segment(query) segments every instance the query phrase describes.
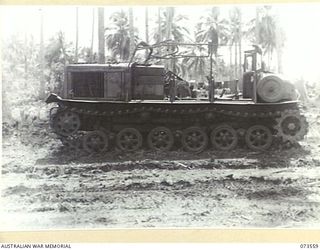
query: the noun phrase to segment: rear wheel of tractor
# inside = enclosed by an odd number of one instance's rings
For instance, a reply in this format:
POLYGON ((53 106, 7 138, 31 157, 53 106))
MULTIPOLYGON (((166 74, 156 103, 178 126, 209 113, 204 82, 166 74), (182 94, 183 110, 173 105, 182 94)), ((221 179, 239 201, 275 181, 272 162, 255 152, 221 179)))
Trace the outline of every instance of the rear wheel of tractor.
POLYGON ((181 140, 182 145, 185 150, 191 152, 197 152, 195 153, 201 152, 206 149, 208 143, 208 139, 207 135, 201 128, 197 127, 190 127, 186 129, 183 132, 181 140))
POLYGON ((238 140, 237 132, 230 126, 228 125, 220 125, 212 131, 210 136, 211 142, 216 149, 221 150, 231 150, 235 148, 237 146, 238 140))
POLYGON ((245 141, 248 147, 253 150, 266 150, 271 146, 272 142, 272 134, 269 128, 266 127, 262 125, 254 125, 247 130, 245 137, 245 141))
POLYGON ((124 151, 131 152, 138 150, 142 145, 142 136, 141 134, 137 129, 133 128, 127 128, 123 129, 117 134, 116 139, 116 143, 119 149, 124 151))
POLYGON ((84 136, 83 142, 83 146, 86 152, 87 151, 89 153, 101 153, 107 150, 109 145, 108 137, 107 136, 104 132, 96 130, 97 131, 91 131, 84 136))
POLYGON ((165 127, 156 127, 149 132, 147 139, 148 145, 151 149, 161 151, 169 151, 172 147, 174 143, 174 138, 172 133, 171 130, 165 127))

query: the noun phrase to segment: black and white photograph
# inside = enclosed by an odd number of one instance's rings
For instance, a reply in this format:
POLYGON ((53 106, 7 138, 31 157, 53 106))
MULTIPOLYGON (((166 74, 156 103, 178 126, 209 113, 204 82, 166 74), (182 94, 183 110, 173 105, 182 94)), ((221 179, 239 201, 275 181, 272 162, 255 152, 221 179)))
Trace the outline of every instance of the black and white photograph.
POLYGON ((2 148, 0 194, 0 231, 120 229, 320 229, 320 29, 320 3, 294 3, 265 4, 174 5, 170 6, 142 5, 78 5, 9 5, 1 7, 2 148))

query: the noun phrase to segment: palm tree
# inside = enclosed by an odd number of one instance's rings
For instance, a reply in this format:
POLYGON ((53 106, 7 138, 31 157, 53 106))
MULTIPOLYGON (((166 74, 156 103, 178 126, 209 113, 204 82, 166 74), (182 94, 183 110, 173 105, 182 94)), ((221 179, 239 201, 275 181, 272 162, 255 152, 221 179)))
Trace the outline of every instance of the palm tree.
MULTIPOLYGON (((208 58, 200 57, 188 57, 183 60, 183 64, 186 65, 187 70, 189 79, 193 79, 199 82, 204 82, 205 80, 205 76, 208 75, 209 63, 208 58)), ((196 50, 192 51, 191 55, 196 56, 197 54, 199 54, 194 51, 196 50)), ((197 48, 201 51, 200 52, 205 48, 197 48)))
POLYGON ((76 7, 76 36, 75 41, 76 39, 75 48, 75 62, 78 62, 78 41, 79 33, 78 18, 78 13, 79 15, 78 7, 76 7))
MULTIPOLYGON (((232 9, 231 10, 229 14, 229 37, 228 37, 230 49, 230 53, 231 53, 232 49, 232 46, 234 46, 235 63, 234 72, 235 77, 238 78, 241 74, 241 52, 242 54, 241 47, 242 34, 241 23, 241 13, 240 8, 236 7, 232 9), (238 52, 239 54, 239 65, 238 62, 238 52)), ((230 60, 230 67, 231 65, 232 60, 230 60)))
POLYGON ((256 18, 252 20, 249 24, 249 30, 247 31, 247 35, 255 38, 253 41, 260 45, 264 50, 264 54, 268 54, 268 64, 269 66, 272 58, 272 55, 276 47, 276 33, 277 25, 275 20, 275 16, 271 13, 272 7, 270 6, 264 6, 256 9, 256 18))
POLYGON ((98 54, 98 62, 101 63, 105 63, 105 44, 104 27, 104 8, 98 8, 98 46, 99 44, 98 49, 99 53, 98 54))
POLYGON ((277 24, 276 27, 276 46, 277 60, 278 72, 281 73, 282 73, 283 69, 282 64, 282 55, 283 51, 282 50, 284 46, 286 37, 285 38, 285 33, 281 26, 280 28, 279 19, 279 15, 276 15, 275 18, 277 24))
POLYGON ((162 42, 164 37, 167 40, 173 40, 176 42, 183 42, 188 40, 189 30, 184 26, 184 22, 189 19, 186 15, 176 14, 175 10, 173 7, 169 7, 164 11, 159 11, 158 14, 158 19, 157 23, 158 25, 154 32, 153 38, 156 43, 162 42))
POLYGON ((214 55, 217 56, 218 49, 219 45, 223 45, 227 43, 228 37, 228 31, 227 27, 228 23, 226 19, 220 19, 220 14, 219 7, 212 7, 206 15, 201 17, 201 22, 198 23, 197 26, 196 42, 212 42, 214 46, 213 49, 214 55))
MULTIPOLYGON (((215 58, 213 61, 215 64, 218 56, 218 51, 219 45, 223 45, 227 43, 228 39, 228 22, 224 19, 220 19, 219 15, 220 13, 218 7, 213 7, 205 15, 200 18, 201 21, 196 25, 195 38, 196 43, 206 43, 213 42, 213 51, 215 58)), ((187 67, 190 72, 194 72, 194 75, 191 74, 191 77, 199 81, 204 81, 207 74, 208 76, 209 68, 209 62, 208 58, 202 57, 192 57, 184 59, 184 63, 187 64, 187 67)), ((199 51, 200 55, 204 48, 199 47, 195 49, 199 51)), ((199 54, 194 52, 193 50, 192 54, 199 54)), ((217 72, 218 67, 215 67, 217 72)))
MULTIPOLYGON (((110 17, 111 22, 110 26, 106 30, 106 40, 107 46, 111 51, 113 59, 120 59, 121 61, 125 61, 129 59, 130 53, 130 26, 128 16, 122 9, 121 11, 113 13, 110 17)), ((135 36, 135 40, 137 40, 137 36, 135 36)))
MULTIPOLYGON (((162 21, 161 23, 161 9, 162 8, 158 7, 158 38, 154 40, 156 40, 158 42, 162 42, 161 25, 162 21)), ((157 33, 156 31, 155 33, 157 33)))
POLYGON ((45 87, 44 70, 45 65, 44 50, 44 41, 43 30, 44 32, 43 23, 44 25, 43 16, 43 11, 44 10, 40 9, 40 50, 39 54, 40 60, 40 82, 39 95, 40 99, 43 99, 45 96, 45 87))
POLYGON ((90 62, 94 61, 93 60, 93 52, 94 36, 94 30, 95 16, 95 12, 93 7, 92 12, 92 22, 91 35, 91 39, 90 54, 90 62))
MULTIPOLYGON (((176 13, 175 8, 171 7, 167 7, 164 11, 158 11, 158 16, 157 27, 154 31, 153 39, 158 43, 163 41, 163 37, 166 40, 172 40, 177 43, 180 43, 188 40, 189 30, 184 26, 184 22, 187 20, 187 16, 182 15, 176 13)), ((171 70, 175 73, 179 75, 185 75, 186 69, 185 63, 184 65, 181 59, 173 58, 166 62, 166 67, 171 70)), ((168 46, 168 47, 156 50, 156 54, 162 56, 173 50, 172 46, 168 46), (166 51, 163 50, 166 49, 166 51)))
MULTIPOLYGON (((149 43, 149 18, 148 7, 145 7, 145 41, 148 45, 149 43)), ((148 55, 148 51, 145 52, 145 57, 149 56, 148 55)))
POLYGON ((131 8, 129 8, 129 33, 130 39, 129 43, 130 47, 130 55, 132 55, 134 51, 135 47, 135 41, 134 41, 135 39, 134 34, 133 13, 133 9, 131 8))

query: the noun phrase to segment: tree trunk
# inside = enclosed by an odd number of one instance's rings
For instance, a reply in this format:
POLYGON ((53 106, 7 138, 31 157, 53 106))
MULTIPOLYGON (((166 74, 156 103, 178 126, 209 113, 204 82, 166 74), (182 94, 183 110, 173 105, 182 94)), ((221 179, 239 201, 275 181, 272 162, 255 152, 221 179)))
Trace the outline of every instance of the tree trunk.
MULTIPOLYGON (((149 25, 148 18, 149 20, 148 15, 148 7, 146 7, 145 10, 145 40, 148 45, 149 43, 149 25)), ((147 57, 149 52, 146 49, 146 53, 145 55, 147 59, 147 57)))
POLYGON ((28 44, 27 33, 25 33, 24 40, 24 46, 25 50, 24 55, 24 81, 25 79, 24 83, 25 87, 27 87, 28 77, 28 44))
POLYGON ((75 51, 75 61, 77 64, 78 60, 78 39, 79 41, 78 37, 79 33, 78 18, 78 7, 76 7, 76 36, 75 51))
POLYGON ((230 74, 229 72, 230 76, 230 80, 233 80, 234 79, 233 74, 234 73, 232 65, 233 53, 232 55, 233 44, 230 44, 229 48, 230 52, 230 74))
POLYGON ((241 78, 243 72, 242 59, 242 14, 240 9, 239 11, 239 42, 238 40, 239 44, 239 77, 241 78))
POLYGON ((95 16, 94 7, 92 10, 92 27, 91 40, 90 55, 90 61, 92 64, 93 60, 93 52, 94 36, 94 30, 95 16))
POLYGON ((236 80, 238 77, 238 49, 237 42, 236 40, 234 44, 235 46, 235 70, 234 68, 235 76, 236 80))
POLYGON ((158 7, 158 29, 159 41, 157 42, 161 42, 162 41, 162 37, 161 22, 161 9, 162 8, 158 7))
POLYGON ((129 8, 129 27, 130 43, 130 57, 131 57, 135 49, 135 45, 134 28, 134 24, 133 13, 133 9, 131 8, 129 8))
POLYGON ((167 7, 166 12, 166 40, 170 40, 171 38, 172 21, 173 15, 174 10, 173 7, 167 7))
POLYGON ((98 63, 102 63, 101 64, 105 63, 105 44, 104 27, 104 9, 105 8, 101 7, 99 8, 98 9, 98 52, 98 63))
POLYGON ((40 61, 40 80, 39 97, 40 99, 44 99, 45 97, 45 87, 44 70, 45 61, 44 58, 44 45, 43 32, 44 28, 43 27, 44 23, 43 18, 43 11, 41 8, 40 13, 40 49, 39 53, 40 61))
POLYGON ((256 44, 260 44, 259 33, 259 7, 256 7, 256 11, 255 26, 255 42, 256 44))
POLYGON ((284 40, 282 32, 279 21, 279 16, 277 12, 276 19, 276 44, 277 62, 277 67, 278 73, 283 73, 282 56, 283 40, 284 40))
MULTIPOLYGON (((167 7, 166 10, 166 40, 170 40, 171 38, 172 21, 174 9, 173 7, 167 7)), ((168 64, 167 63, 167 68, 171 68, 171 69, 175 74, 175 60, 173 59, 172 58, 168 64)), ((171 51, 170 45, 168 48, 169 51, 171 51)))

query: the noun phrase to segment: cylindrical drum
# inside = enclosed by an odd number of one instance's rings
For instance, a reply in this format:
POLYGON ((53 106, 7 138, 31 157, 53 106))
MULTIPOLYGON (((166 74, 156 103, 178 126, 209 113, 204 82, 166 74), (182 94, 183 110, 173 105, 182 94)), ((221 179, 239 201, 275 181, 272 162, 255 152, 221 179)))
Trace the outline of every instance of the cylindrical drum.
POLYGON ((263 76, 260 80, 257 85, 257 93, 260 98, 265 102, 277 102, 283 99, 284 99, 285 93, 285 87, 283 82, 282 79, 275 75, 270 74, 270 75, 263 76))

